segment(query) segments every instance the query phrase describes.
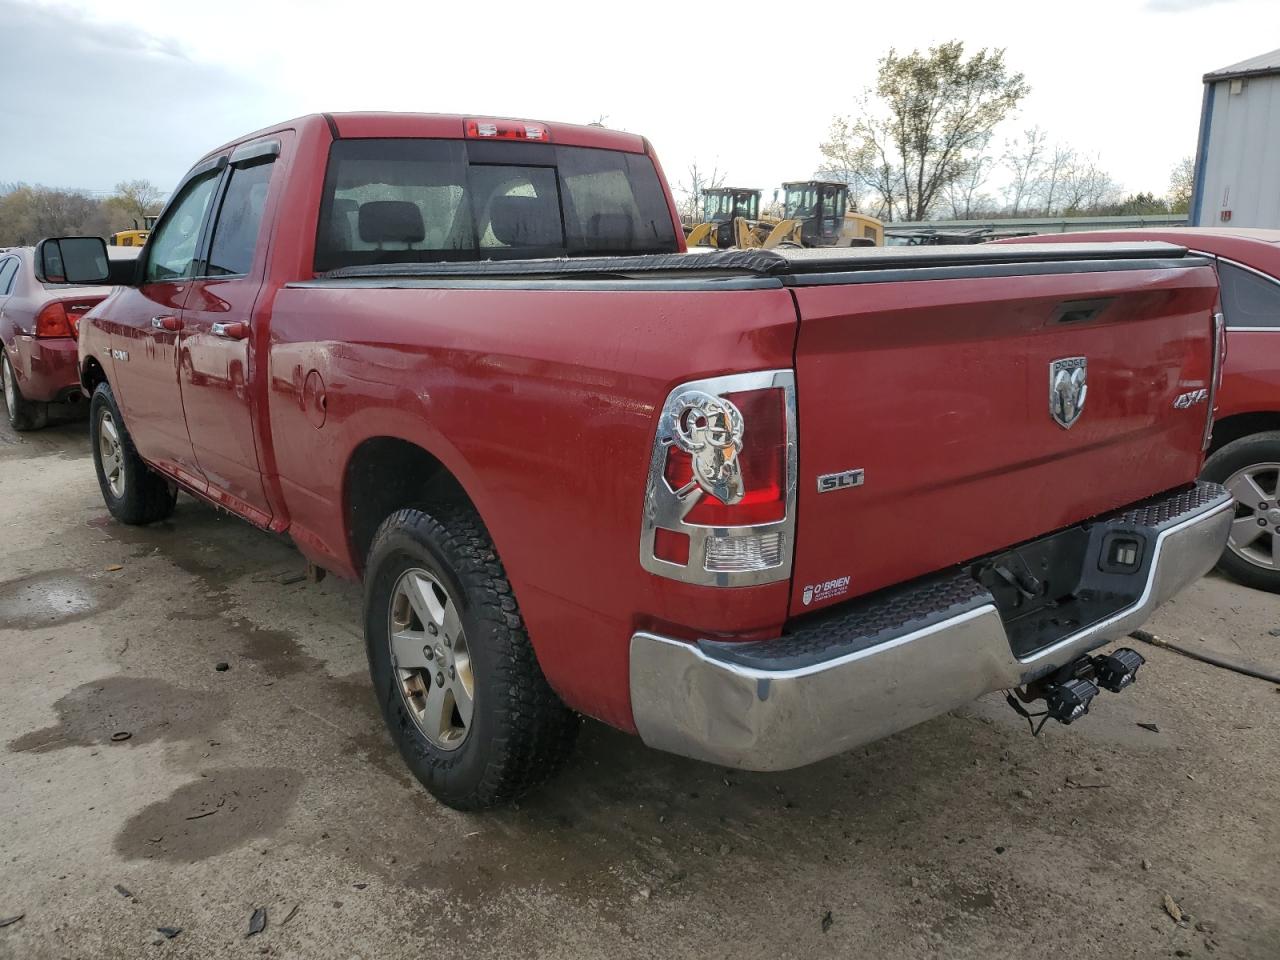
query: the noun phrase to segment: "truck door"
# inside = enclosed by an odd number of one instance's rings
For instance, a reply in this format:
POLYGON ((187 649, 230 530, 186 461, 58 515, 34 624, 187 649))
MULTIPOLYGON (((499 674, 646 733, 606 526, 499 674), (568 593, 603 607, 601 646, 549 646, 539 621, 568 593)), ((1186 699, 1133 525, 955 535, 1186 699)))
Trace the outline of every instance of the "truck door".
POLYGON ((113 307, 109 332, 112 351, 112 384, 134 444, 141 455, 200 486, 200 476, 182 412, 178 376, 178 344, 182 310, 192 282, 200 240, 224 161, 201 165, 187 177, 144 250, 140 286, 122 289, 113 307))
POLYGON ((228 171, 214 199, 211 232, 206 245, 207 253, 194 279, 182 313, 179 374, 186 424, 199 468, 208 482, 208 494, 263 526, 270 522, 271 512, 262 481, 253 416, 256 400, 254 385, 255 356, 252 345, 254 305, 262 289, 265 261, 264 221, 280 141, 276 139, 241 146, 231 155, 228 171))

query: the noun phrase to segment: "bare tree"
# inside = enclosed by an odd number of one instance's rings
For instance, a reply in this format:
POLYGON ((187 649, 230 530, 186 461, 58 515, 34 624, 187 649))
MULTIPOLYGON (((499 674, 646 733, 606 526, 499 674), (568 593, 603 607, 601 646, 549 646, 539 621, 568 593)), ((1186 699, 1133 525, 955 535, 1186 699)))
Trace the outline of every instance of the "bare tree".
POLYGON ((118 210, 111 205, 100 201, 82 191, 68 190, 18 184, 0 194, 0 246, 29 245, 49 236, 104 236, 122 227, 118 210))
POLYGON ((993 205, 990 195, 980 193, 986 183, 995 164, 994 159, 988 156, 978 156, 971 161, 963 175, 945 188, 945 194, 953 219, 969 219, 990 211, 993 205))
POLYGON ((838 117, 833 120, 827 140, 818 147, 824 160, 815 173, 818 178, 844 182, 849 188, 849 209, 858 212, 865 210, 883 218, 888 215, 885 192, 875 181, 874 170, 868 146, 853 134, 848 118, 838 117), (868 191, 873 196, 868 201, 868 191))
POLYGON ((1175 166, 1171 173, 1167 200, 1170 211, 1176 213, 1185 213, 1189 211, 1194 187, 1194 159, 1190 156, 1186 156, 1175 166))
POLYGON ((141 223, 146 215, 158 213, 164 193, 147 179, 120 182, 115 186, 115 191, 109 202, 116 204, 125 214, 141 223))
POLYGON ((1118 187, 1110 175, 1100 168, 1095 158, 1075 156, 1064 170, 1061 182, 1061 212, 1070 214, 1090 211, 1115 200, 1118 193, 1118 187))
POLYGON ((703 190, 723 187, 728 173, 720 169, 716 163, 709 171, 695 160, 688 168, 687 179, 676 186, 681 198, 678 207, 682 216, 690 218, 696 223, 701 217, 701 200, 703 190))
POLYGON ((1056 144, 1046 160, 1040 177, 1039 196, 1042 210, 1047 217, 1053 215, 1056 209, 1055 205, 1060 205, 1062 185, 1067 172, 1077 160, 1076 153, 1072 148, 1062 144, 1056 144))
POLYGON ((1037 125, 1024 131, 1021 138, 1007 143, 1003 161, 1011 175, 1008 190, 1010 209, 1013 216, 1017 217, 1022 210, 1024 202, 1028 202, 1039 192, 1048 146, 1048 133, 1037 125))

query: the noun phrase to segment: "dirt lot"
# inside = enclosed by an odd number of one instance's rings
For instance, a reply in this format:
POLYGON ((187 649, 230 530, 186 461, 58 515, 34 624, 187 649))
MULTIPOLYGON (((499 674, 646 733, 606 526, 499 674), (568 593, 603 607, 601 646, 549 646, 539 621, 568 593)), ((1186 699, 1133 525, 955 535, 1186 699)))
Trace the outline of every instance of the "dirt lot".
MULTIPOLYGON (((1121 696, 1104 695, 1086 721, 1033 738, 997 696, 850 755, 785 775, 746 775, 658 754, 628 737, 589 723, 568 774, 514 809, 473 817, 441 808, 407 776, 384 733, 366 682, 356 587, 340 582, 281 584, 303 564, 289 545, 183 497, 173 521, 147 530, 120 528, 105 515, 81 422, 20 437, 0 428, 0 912, 0 957, 423 957, 767 957, 1278 957, 1280 949, 1280 697, 1272 686, 1153 649, 1137 687, 1121 696), (1161 906, 1166 893, 1191 917, 1179 927, 1161 906), (266 931, 246 937, 255 907, 267 909, 266 931)), ((1162 612, 1156 630, 1280 669, 1280 600, 1210 577, 1162 612)))

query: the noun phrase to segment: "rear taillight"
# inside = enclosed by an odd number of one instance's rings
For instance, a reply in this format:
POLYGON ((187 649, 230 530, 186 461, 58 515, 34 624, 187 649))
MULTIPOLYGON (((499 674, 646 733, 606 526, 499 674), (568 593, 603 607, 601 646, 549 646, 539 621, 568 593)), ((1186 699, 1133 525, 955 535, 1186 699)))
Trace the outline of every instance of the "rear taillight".
POLYGON ((60 337, 64 338, 72 336, 71 325, 64 306, 60 301, 54 301, 47 304, 37 313, 35 323, 35 333, 37 338, 53 338, 60 337))
POLYGON ((723 586, 737 586, 785 580, 790 574, 793 546, 797 458, 794 376, 790 369, 728 376, 683 384, 671 392, 662 411, 651 458, 641 541, 641 564, 652 573, 696 583, 723 586))
MULTIPOLYGON (((731 505, 713 496, 701 496, 684 518, 687 523, 709 526, 752 525, 785 520, 786 435, 783 391, 778 389, 761 390, 727 394, 723 397, 738 409, 744 422, 751 424, 749 441, 745 434, 737 461, 741 475, 743 490, 741 498, 731 505)), ((693 479, 693 455, 673 444, 669 447, 665 473, 668 484, 675 490, 685 488, 693 479)))
POLYGON ((477 119, 466 121, 465 126, 466 137, 473 138, 538 141, 546 142, 551 139, 547 127, 542 124, 516 120, 477 119))
POLYGON ((103 298, 85 300, 74 300, 52 301, 44 306, 37 314, 35 320, 35 334, 37 338, 78 337, 79 324, 84 315, 100 302, 103 298))

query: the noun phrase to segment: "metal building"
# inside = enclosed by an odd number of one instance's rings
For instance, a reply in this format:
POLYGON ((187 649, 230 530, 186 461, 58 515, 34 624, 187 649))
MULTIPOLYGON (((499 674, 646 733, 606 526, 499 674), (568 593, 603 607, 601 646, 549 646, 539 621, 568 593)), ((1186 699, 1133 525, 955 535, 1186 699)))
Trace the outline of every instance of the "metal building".
POLYGON ((1206 74, 1190 216, 1191 226, 1280 227, 1280 50, 1276 50, 1206 74))

